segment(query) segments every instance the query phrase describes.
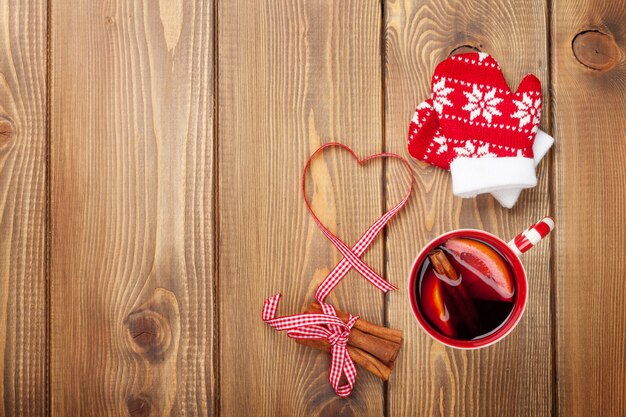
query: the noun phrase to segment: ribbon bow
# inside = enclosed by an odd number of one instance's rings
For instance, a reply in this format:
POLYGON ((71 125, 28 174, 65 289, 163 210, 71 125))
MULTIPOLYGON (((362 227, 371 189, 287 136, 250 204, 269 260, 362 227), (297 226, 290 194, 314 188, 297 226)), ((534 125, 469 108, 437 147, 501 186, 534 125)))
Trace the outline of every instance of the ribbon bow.
POLYGON ((360 160, 350 148, 340 143, 327 143, 318 148, 309 158, 305 165, 302 180, 302 187, 305 203, 313 219, 324 234, 340 252, 344 256, 322 282, 316 291, 315 298, 322 307, 323 314, 299 314, 275 318, 276 309, 282 294, 277 294, 265 301, 263 312, 263 321, 278 331, 287 330, 288 337, 298 339, 327 339, 331 346, 331 365, 329 375, 329 380, 337 395, 344 397, 349 395, 353 388, 357 373, 355 365, 348 352, 347 343, 350 331, 359 316, 350 315, 347 324, 338 318, 333 306, 323 301, 353 267, 377 288, 385 292, 398 289, 383 278, 359 258, 391 219, 408 201, 414 182, 413 173, 407 161, 399 155, 388 153, 375 154, 360 160), (349 248, 344 242, 327 229, 315 214, 306 196, 305 182, 307 171, 313 158, 328 147, 340 147, 347 150, 361 166, 376 158, 387 157, 400 160, 404 165, 411 176, 410 188, 401 201, 384 214, 371 225, 353 247, 349 248), (340 385, 341 376, 345 374, 346 384, 340 385))
POLYGON ((348 352, 347 343, 350 331, 358 317, 351 315, 347 323, 338 318, 334 308, 331 304, 321 303, 324 314, 300 314, 275 318, 276 311, 281 295, 280 293, 266 300, 263 309, 262 320, 279 332, 286 330, 288 337, 296 339, 327 339, 331 346, 331 363, 329 375, 329 382, 337 394, 342 397, 348 396, 352 390, 356 379, 357 371, 354 363, 348 352), (341 376, 345 375, 346 383, 340 386, 341 376))

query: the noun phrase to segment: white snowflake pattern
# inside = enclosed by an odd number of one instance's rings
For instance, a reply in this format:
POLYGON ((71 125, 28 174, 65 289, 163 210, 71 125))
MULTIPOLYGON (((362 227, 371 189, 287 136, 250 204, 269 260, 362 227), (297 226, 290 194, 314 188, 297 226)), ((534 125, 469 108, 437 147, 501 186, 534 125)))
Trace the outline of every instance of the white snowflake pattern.
POLYGON ((433 141, 438 144, 439 144, 439 148, 437 149, 436 154, 441 154, 447 151, 448 149, 447 143, 447 139, 443 136, 437 136, 433 138, 433 141))
POLYGON ((504 100, 495 96, 497 89, 493 88, 484 94, 475 84, 472 92, 463 92, 469 101, 462 109, 470 112, 470 121, 481 115, 490 123, 492 122, 492 116, 500 116, 503 114, 495 107, 504 100))
POLYGON ((483 158, 484 157, 497 157, 498 155, 489 151, 489 143, 485 143, 482 145, 477 147, 475 144, 470 141, 467 141, 464 147, 455 147, 454 150, 459 157, 483 158))
POLYGON ((484 52, 478 52, 479 60, 479 62, 482 62, 485 58, 489 57, 489 54, 488 54, 484 52))
POLYGON ((419 110, 430 109, 432 108, 428 101, 423 101, 425 102, 421 102, 416 108, 416 111, 415 111, 411 120, 412 122, 421 127, 422 123, 420 120, 420 115, 422 115, 421 111, 419 110))
POLYGON ((513 101, 517 108, 517 110, 511 117, 519 119, 519 126, 520 128, 529 123, 531 123, 536 127, 538 124, 541 111, 541 99, 540 97, 535 100, 532 99, 527 93, 523 93, 522 99, 521 101, 513 100, 513 101))
POLYGON ((441 78, 438 82, 434 83, 433 86, 432 98, 433 106, 438 113, 441 114, 444 106, 452 106, 452 103, 447 97, 448 94, 454 91, 454 89, 450 87, 445 87, 445 78, 441 78))

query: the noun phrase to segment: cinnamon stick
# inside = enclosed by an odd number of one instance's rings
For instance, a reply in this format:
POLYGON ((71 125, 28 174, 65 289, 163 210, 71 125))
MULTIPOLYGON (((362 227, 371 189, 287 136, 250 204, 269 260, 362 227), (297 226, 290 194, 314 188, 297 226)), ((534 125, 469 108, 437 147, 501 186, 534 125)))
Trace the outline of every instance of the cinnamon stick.
POLYGON ((444 252, 440 249, 435 249, 429 253, 429 257, 433 266, 433 268, 438 274, 447 276, 450 280, 457 281, 459 277, 456 271, 444 252))
MULTIPOLYGON (((374 324, 359 317, 353 328, 361 331, 398 344, 402 344, 403 340, 403 335, 401 330, 393 329, 374 324)), ((318 313, 322 312, 321 306, 317 302, 313 302, 309 307, 307 311, 318 313)), ((338 317, 346 323, 349 319, 349 313, 337 310, 336 311, 338 317)))
MULTIPOLYGON (((348 345, 352 347, 356 347, 364 351, 369 353, 381 361, 387 363, 394 362, 400 350, 401 344, 360 330, 356 325, 362 320, 359 318, 350 332, 348 340, 348 345)), ((306 313, 318 313, 322 311, 321 306, 316 303, 312 303, 306 313)), ((381 328, 376 330, 378 334, 386 335, 389 332, 383 331, 384 327, 375 325, 371 323, 366 323, 365 328, 381 328)), ((337 310, 338 317, 347 323, 349 314, 341 314, 337 310), (345 320, 341 317, 345 317, 345 320)), ((396 331, 390 333, 394 336, 396 331)))
MULTIPOLYGON (((392 366, 384 363, 368 353, 356 347, 349 347, 348 352, 353 361, 371 373, 384 381, 388 380, 392 370, 392 366)), ((331 348, 329 342, 325 340, 315 339, 295 339, 296 343, 314 348, 322 351, 330 352, 331 348)))

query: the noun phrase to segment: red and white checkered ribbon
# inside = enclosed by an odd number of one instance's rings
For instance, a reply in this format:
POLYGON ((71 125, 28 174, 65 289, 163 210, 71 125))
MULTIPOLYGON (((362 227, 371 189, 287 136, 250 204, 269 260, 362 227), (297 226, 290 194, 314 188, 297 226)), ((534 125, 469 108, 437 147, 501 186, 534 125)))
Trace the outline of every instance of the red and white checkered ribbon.
POLYGON ((355 365, 348 352, 347 343, 350 330, 359 317, 350 315, 347 324, 337 317, 334 307, 325 303, 321 304, 324 314, 300 314, 275 318, 275 312, 282 294, 277 294, 265 301, 263 312, 263 321, 278 331, 287 330, 288 337, 298 339, 327 339, 331 346, 331 365, 329 375, 329 381, 338 396, 344 397, 349 395, 352 391, 357 373, 355 365), (341 376, 345 375, 346 384, 341 385, 341 376))
POLYGON ((316 150, 310 157, 305 165, 302 180, 302 189, 305 203, 313 219, 324 234, 341 253, 344 257, 325 278, 316 291, 315 297, 318 302, 322 303, 328 295, 353 267, 377 288, 384 292, 398 288, 385 280, 359 258, 363 254, 383 228, 406 203, 410 197, 414 179, 409 163, 404 158, 392 153, 381 153, 369 156, 361 160, 357 156, 348 146, 338 143, 327 143, 316 150), (410 175, 411 180, 410 187, 401 201, 384 214, 371 225, 351 249, 344 242, 327 229, 315 214, 306 196, 306 178, 307 172, 313 158, 328 147, 340 147, 348 151, 361 166, 372 160, 381 157, 398 159, 403 163, 410 175))
POLYGON ((408 202, 414 182, 412 171, 407 161, 398 155, 390 153, 379 153, 360 160, 350 148, 340 143, 327 143, 316 150, 305 164, 302 182, 302 188, 305 202, 314 220, 323 233, 342 254, 343 258, 333 269, 318 287, 315 297, 322 307, 323 314, 299 314, 275 318, 277 306, 281 296, 277 294, 265 301, 262 318, 269 325, 278 331, 286 330, 289 337, 299 339, 327 339, 331 346, 331 361, 329 380, 337 395, 344 397, 351 393, 356 379, 357 371, 348 351, 347 342, 350 330, 359 317, 350 315, 347 324, 338 318, 333 306, 324 302, 325 298, 338 284, 352 267, 359 272, 371 283, 384 292, 397 288, 385 280, 360 259, 361 256, 388 222, 408 202), (327 229, 314 213, 306 197, 305 182, 307 171, 313 158, 328 147, 339 147, 346 150, 362 165, 375 158, 386 157, 398 159, 404 164, 411 177, 410 188, 402 200, 372 224, 351 249, 344 242, 327 229), (341 385, 341 375, 345 376, 346 383, 341 385))

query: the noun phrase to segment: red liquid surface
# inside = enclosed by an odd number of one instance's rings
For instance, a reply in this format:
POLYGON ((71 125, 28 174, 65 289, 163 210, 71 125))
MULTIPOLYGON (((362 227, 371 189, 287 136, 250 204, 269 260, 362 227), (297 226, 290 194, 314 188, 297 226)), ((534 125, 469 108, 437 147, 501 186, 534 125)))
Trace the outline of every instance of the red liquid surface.
MULTIPOLYGON (((515 302, 515 292, 505 298, 493 291, 494 282, 489 276, 479 273, 476 268, 467 269, 461 253, 454 254, 447 249, 444 244, 437 249, 442 249, 460 276, 460 282, 453 283, 445 277, 437 276, 428 257, 419 270, 418 286, 415 290, 419 307, 423 315, 434 329, 448 337, 461 340, 474 340, 482 338, 492 333, 505 323, 510 316, 515 302)), ((511 269, 505 259, 496 249, 482 241, 477 241, 491 248, 488 256, 493 257, 498 256, 497 262, 502 262, 506 264, 507 271, 512 279, 511 269)))

